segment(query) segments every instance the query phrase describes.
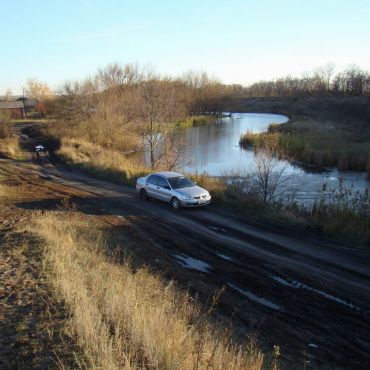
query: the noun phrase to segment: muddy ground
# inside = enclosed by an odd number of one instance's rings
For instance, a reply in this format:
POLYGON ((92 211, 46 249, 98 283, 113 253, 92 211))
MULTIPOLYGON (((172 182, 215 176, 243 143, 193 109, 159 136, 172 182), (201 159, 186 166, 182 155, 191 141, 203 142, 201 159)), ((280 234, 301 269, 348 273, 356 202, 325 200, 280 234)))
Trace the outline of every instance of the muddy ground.
POLYGON ((68 333, 68 315, 62 304, 56 300, 49 286, 42 261, 43 247, 42 242, 30 233, 22 230, 32 217, 33 213, 18 207, 16 203, 36 199, 46 201, 55 194, 62 196, 55 187, 53 191, 35 187, 35 183, 28 177, 20 177, 15 174, 3 173, 1 163, 0 174, 0 368, 5 370, 24 369, 59 369, 61 364, 74 367, 76 354, 80 352, 68 333))
MULTIPOLYGON (((217 290, 224 289, 217 307, 217 318, 232 319, 236 339, 243 340, 252 334, 263 350, 271 351, 274 345, 280 346, 286 369, 322 369, 327 368, 370 369, 370 252, 351 246, 347 246, 321 239, 313 234, 281 230, 260 223, 256 220, 238 217, 212 205, 208 208, 174 211, 166 204, 154 201, 145 202, 138 199, 133 188, 123 186, 92 178, 60 163, 52 157, 45 156, 38 160, 14 161, 10 159, 0 159, 1 181, 10 181, 8 185, 24 195, 7 206, 22 217, 26 217, 36 210, 68 210, 69 206, 81 213, 103 221, 105 230, 113 245, 125 255, 131 255, 135 264, 145 264, 155 271, 159 271, 167 278, 174 279, 181 288, 188 289, 204 303, 209 302, 217 290)), ((27 150, 34 142, 23 133, 22 143, 27 150)), ((8 251, 4 239, 9 231, 4 231, 1 252, 8 251)), ((8 349, 10 345, 2 343, 1 357, 8 349)), ((39 297, 33 296, 30 301, 39 302, 39 297)), ((2 268, 11 269, 11 265, 2 268)), ((8 288, 9 280, 4 286, 8 288)))

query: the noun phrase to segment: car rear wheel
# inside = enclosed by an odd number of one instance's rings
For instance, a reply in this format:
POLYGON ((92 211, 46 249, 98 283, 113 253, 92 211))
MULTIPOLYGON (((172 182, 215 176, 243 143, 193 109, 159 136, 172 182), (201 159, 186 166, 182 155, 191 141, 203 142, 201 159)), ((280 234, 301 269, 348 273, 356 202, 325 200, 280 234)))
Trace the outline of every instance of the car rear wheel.
POLYGON ((181 207, 180 201, 175 197, 174 196, 171 200, 171 204, 172 208, 176 209, 180 209, 181 207))
POLYGON ((139 194, 141 199, 145 201, 149 200, 149 198, 145 189, 141 189, 139 194))

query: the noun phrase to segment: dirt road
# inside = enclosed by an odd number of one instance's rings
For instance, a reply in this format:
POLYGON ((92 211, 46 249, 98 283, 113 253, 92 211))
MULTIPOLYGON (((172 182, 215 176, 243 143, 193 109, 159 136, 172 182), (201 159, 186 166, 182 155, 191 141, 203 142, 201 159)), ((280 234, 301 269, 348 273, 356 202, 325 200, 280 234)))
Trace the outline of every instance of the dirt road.
MULTIPOLYGON (((290 234, 233 215, 229 212, 211 205, 207 208, 174 211, 168 205, 155 201, 144 202, 138 199, 133 188, 115 184, 93 178, 67 167, 50 157, 45 157, 38 161, 16 161, 0 159, 1 170, 20 174, 25 179, 31 175, 37 175, 46 184, 64 184, 71 188, 83 190, 88 196, 83 198, 73 197, 73 201, 81 212, 129 219, 134 228, 131 236, 138 240, 134 252, 153 268, 176 280, 179 284, 198 294, 203 301, 219 288, 226 287, 218 306, 219 313, 232 318, 242 337, 246 333, 253 334, 262 346, 271 350, 274 345, 279 345, 283 354, 295 364, 292 368, 333 368, 370 369, 370 252, 325 241, 308 234, 290 234)), ((24 202, 17 205, 20 209, 53 209, 58 202, 24 202)), ((22 142, 25 148, 31 147, 35 142, 23 133, 22 142)), ((118 228, 115 232, 124 235, 125 231, 118 228)), ((19 135, 25 125, 17 127, 19 135)))

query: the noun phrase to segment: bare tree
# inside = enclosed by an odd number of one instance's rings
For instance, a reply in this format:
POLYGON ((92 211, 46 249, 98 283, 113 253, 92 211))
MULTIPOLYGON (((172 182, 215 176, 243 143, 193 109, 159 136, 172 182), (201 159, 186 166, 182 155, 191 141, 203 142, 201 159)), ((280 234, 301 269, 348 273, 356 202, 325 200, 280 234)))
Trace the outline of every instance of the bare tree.
POLYGON ((256 189, 260 196, 264 204, 270 204, 286 193, 293 190, 288 187, 289 177, 284 175, 288 165, 283 163, 274 155, 272 151, 265 148, 261 148, 256 151, 255 155, 256 175, 255 173, 256 183, 256 189))
POLYGON ((12 99, 12 90, 9 88, 8 88, 5 93, 4 98, 5 101, 11 101, 12 99))
POLYGON ((156 168, 162 155, 161 150, 166 136, 171 128, 171 124, 178 118, 179 114, 178 108, 179 102, 176 96, 176 92, 172 84, 165 81, 150 80, 142 83, 136 88, 135 104, 137 107, 137 117, 139 130, 143 137, 145 142, 148 146, 150 155, 150 161, 152 169, 156 168))
POLYGON ((117 63, 112 63, 103 68, 99 69, 97 73, 96 77, 100 84, 102 89, 107 89, 114 88, 126 85, 131 85, 139 82, 144 79, 144 72, 140 71, 138 65, 131 64, 127 64, 123 67, 117 63))
POLYGON ((28 79, 26 86, 26 93, 28 96, 41 101, 45 101, 54 97, 54 93, 53 92, 45 82, 40 81, 36 79, 28 79))
POLYGON ((119 86, 125 83, 125 76, 124 72, 122 68, 119 64, 115 63, 112 64, 110 64, 103 69, 99 69, 97 75, 98 78, 104 90, 105 89, 106 89, 119 86))
POLYGON ((159 167, 165 169, 163 170, 172 171, 176 169, 181 169, 185 165, 184 160, 186 144, 183 139, 172 139, 169 135, 165 135, 163 142, 163 145, 161 153, 159 157, 159 167))
POLYGON ((328 63, 322 66, 321 66, 315 70, 315 74, 318 78, 320 82, 324 87, 326 92, 330 91, 332 79, 334 75, 335 67, 336 66, 332 63, 328 63))

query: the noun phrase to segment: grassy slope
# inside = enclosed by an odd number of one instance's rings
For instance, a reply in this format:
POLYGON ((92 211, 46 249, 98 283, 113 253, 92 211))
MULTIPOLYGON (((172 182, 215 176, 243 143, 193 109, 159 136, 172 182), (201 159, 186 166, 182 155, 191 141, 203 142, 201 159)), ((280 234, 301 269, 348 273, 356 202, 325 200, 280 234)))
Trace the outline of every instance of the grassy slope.
POLYGON ((187 295, 176 290, 172 283, 166 283, 145 268, 134 271, 127 262, 123 264, 117 264, 113 259, 105 257, 104 252, 110 248, 104 241, 104 236, 95 229, 87 219, 75 214, 65 217, 61 214, 47 214, 35 220, 29 229, 40 235, 46 242, 46 261, 50 269, 52 282, 58 295, 66 304, 71 314, 70 324, 73 335, 84 352, 88 368, 121 369, 207 369, 211 368, 234 369, 260 369, 263 361, 262 355, 252 347, 244 348, 233 345, 230 341, 228 334, 212 326, 207 322, 207 318, 187 295))
POLYGON ((34 197, 37 191, 25 182, 1 169, 0 174, 0 315, 0 367, 6 369, 15 369, 24 370, 32 368, 55 368, 62 363, 67 367, 76 368, 75 360, 79 351, 75 344, 68 335, 66 329, 67 313, 62 304, 52 294, 51 288, 47 281, 47 274, 44 269, 43 256, 44 247, 32 234, 19 230, 32 218, 32 213, 14 205, 34 197))
POLYGON ((18 138, 13 134, 10 123, 0 121, 0 156, 3 156, 18 159, 22 159, 23 157, 22 153, 19 146, 18 138))

